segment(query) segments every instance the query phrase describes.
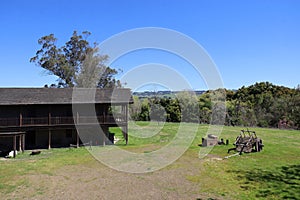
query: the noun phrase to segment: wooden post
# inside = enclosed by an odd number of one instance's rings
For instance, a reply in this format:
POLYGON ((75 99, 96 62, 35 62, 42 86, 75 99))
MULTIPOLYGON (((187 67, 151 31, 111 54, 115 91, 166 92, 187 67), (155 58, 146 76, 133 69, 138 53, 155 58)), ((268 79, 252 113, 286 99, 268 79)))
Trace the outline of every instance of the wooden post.
POLYGON ((106 146, 106 136, 104 132, 103 132, 102 136, 103 134, 103 146, 106 146))
POLYGON ((23 121, 22 116, 22 112, 20 110, 19 117, 19 125, 21 128, 22 124, 22 119, 23 121))
POLYGON ((77 136, 76 141, 76 147, 79 148, 79 135, 77 131, 78 130, 74 130, 76 131, 76 138, 77 136))
POLYGON ((16 135, 14 135, 13 138, 13 151, 14 149, 13 156, 15 159, 16 155, 16 135))
POLYGON ((126 105, 124 106, 125 112, 126 121, 128 121, 128 105, 126 105))
POLYGON ((48 133, 48 149, 51 149, 51 131, 49 128, 48 133))
POLYGON ((22 152, 26 151, 25 150, 25 134, 23 134, 22 137, 22 152))
POLYGON ((106 115, 104 110, 103 115, 103 123, 107 122, 106 121, 106 115))
POLYGON ((105 128, 102 127, 101 125, 101 129, 102 129, 103 146, 105 146, 106 145, 106 139, 107 139, 107 136, 106 136, 106 130, 107 128, 106 128, 106 125, 105 128), (103 130, 104 129, 104 130, 103 130))
POLYGON ((125 128, 125 134, 126 146, 128 143, 128 128, 126 123, 125 128))
POLYGON ((126 138, 125 136, 126 144, 127 146, 128 142, 128 105, 125 105, 125 130, 126 138))
POLYGON ((48 116, 48 125, 51 125, 51 107, 49 107, 48 116))
POLYGON ((19 150, 21 153, 22 149, 22 134, 20 134, 19 137, 19 150))
POLYGON ((79 114, 77 110, 76 115, 76 124, 79 124, 79 114))
POLYGON ((128 130, 127 125, 126 125, 122 127, 122 131, 124 139, 125 139, 126 145, 128 144, 128 133, 126 132, 128 132, 127 128, 128 130))
POLYGON ((125 118, 125 109, 124 105, 121 105, 121 109, 122 119, 124 115, 125 118))

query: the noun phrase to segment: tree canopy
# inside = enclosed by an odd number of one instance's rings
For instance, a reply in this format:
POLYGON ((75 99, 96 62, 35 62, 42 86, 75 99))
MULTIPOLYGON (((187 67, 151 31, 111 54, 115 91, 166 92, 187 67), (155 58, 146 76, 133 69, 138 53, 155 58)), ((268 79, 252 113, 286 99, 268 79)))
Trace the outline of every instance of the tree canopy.
POLYGON ((242 87, 237 90, 226 90, 226 111, 222 106, 216 107, 222 109, 215 111, 213 105, 223 98, 222 94, 219 99, 218 95, 214 95, 218 90, 212 91, 208 91, 196 97, 187 99, 189 95, 185 92, 179 93, 176 98, 166 97, 151 97, 144 99, 142 105, 137 97, 134 97, 134 104, 129 106, 135 110, 134 115, 135 116, 134 120, 148 120, 152 109, 151 102, 158 104, 165 110, 165 119, 169 122, 178 122, 182 121, 218 124, 221 122, 214 122, 212 114, 214 111, 218 114, 226 113, 225 125, 236 126, 252 126, 300 129, 300 87, 293 89, 281 86, 277 86, 268 82, 260 82, 247 87, 242 87), (212 99, 212 95, 216 98, 212 99), (139 105, 142 109, 138 109, 139 105))
POLYGON ((45 69, 50 75, 54 75, 58 77, 58 84, 53 84, 50 86, 63 87, 98 87, 102 88, 121 87, 120 81, 116 80, 114 77, 118 72, 117 70, 105 65, 108 59, 108 55, 100 55, 97 47, 97 43, 94 43, 92 47, 87 39, 92 33, 85 31, 79 34, 75 30, 69 40, 63 46, 59 47, 56 45, 58 39, 52 34, 42 37, 38 40, 38 44, 41 45, 41 49, 37 51, 35 56, 30 59, 30 61, 45 69))

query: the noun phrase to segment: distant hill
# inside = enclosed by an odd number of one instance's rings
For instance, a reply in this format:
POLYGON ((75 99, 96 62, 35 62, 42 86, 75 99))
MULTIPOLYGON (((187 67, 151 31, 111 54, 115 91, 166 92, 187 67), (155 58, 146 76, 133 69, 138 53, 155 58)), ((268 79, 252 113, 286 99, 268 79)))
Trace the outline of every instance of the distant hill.
MULTIPOLYGON (((153 96, 160 97, 173 97, 177 94, 183 91, 144 91, 142 92, 133 92, 134 97, 135 96, 137 96, 140 98, 155 97, 153 96)), ((193 91, 196 95, 200 95, 206 92, 205 90, 195 90, 197 91, 193 91)))

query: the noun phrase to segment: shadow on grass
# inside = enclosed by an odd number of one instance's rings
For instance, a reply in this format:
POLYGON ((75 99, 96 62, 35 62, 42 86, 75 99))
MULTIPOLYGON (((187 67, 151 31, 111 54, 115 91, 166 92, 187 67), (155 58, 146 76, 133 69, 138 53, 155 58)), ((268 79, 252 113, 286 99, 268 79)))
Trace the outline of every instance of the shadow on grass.
POLYGON ((290 165, 284 166, 271 170, 253 169, 255 170, 234 170, 229 172, 237 174, 237 178, 243 181, 241 187, 241 188, 245 190, 256 191, 256 197, 261 198, 265 198, 296 199, 300 199, 300 165, 290 165))

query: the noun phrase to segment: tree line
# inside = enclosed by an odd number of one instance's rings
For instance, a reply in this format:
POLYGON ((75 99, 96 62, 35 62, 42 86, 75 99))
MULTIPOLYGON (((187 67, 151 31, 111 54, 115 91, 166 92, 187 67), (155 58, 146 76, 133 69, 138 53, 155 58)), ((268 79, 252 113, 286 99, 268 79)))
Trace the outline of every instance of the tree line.
POLYGON ((281 128, 287 128, 300 129, 300 88, 290 88, 282 86, 278 86, 268 82, 261 82, 247 87, 244 86, 237 90, 222 90, 225 94, 223 98, 226 109, 221 109, 215 106, 218 102, 213 100, 215 91, 208 91, 200 95, 195 95, 190 91, 184 91, 173 97, 161 97, 155 96, 141 99, 134 95, 134 103, 130 107, 130 115, 132 120, 141 121, 147 121, 152 120, 156 121, 179 122, 191 122, 207 124, 213 123, 213 113, 216 115, 224 115, 224 120, 220 123, 230 126, 251 126, 281 128), (216 108, 220 110, 215 111, 216 108))

